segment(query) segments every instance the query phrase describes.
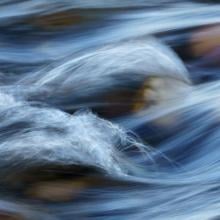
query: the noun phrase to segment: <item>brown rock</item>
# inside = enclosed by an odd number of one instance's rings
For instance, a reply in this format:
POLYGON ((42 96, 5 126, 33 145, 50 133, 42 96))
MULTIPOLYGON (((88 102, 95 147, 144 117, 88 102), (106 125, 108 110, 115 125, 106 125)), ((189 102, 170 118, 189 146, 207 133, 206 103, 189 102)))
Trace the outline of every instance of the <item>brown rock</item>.
POLYGON ((200 57, 210 52, 219 46, 220 46, 220 25, 218 24, 219 25, 215 25, 207 27, 203 27, 199 29, 192 34, 191 41, 191 48, 192 52, 195 57, 200 57))
POLYGON ((16 214, 10 213, 4 213, 0 211, 0 220, 26 220, 20 216, 16 214))
POLYGON ((74 198, 74 194, 75 195, 82 191, 86 186, 86 182, 78 180, 59 180, 57 181, 49 181, 34 183, 36 184, 31 185, 29 189, 27 189, 26 194, 27 195, 35 199, 46 200, 46 201, 57 202, 63 202, 72 200, 72 198, 74 198))

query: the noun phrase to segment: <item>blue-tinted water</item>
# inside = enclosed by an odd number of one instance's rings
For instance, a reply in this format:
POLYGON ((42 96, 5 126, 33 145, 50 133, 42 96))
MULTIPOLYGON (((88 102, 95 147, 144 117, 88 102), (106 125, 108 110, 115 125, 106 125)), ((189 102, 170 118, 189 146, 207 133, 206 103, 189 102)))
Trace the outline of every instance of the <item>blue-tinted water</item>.
POLYGON ((220 6, 217 1, 182 1, 162 0, 158 1, 136 0, 110 1, 90 0, 77 1, 69 0, 48 1, 44 0, 2 0, 0 4, 0 188, 0 219, 5 220, 64 219, 151 220, 216 220, 220 218, 219 179, 220 181, 219 156, 220 132, 219 127, 220 113, 219 109, 220 89, 219 75, 220 39, 220 6))

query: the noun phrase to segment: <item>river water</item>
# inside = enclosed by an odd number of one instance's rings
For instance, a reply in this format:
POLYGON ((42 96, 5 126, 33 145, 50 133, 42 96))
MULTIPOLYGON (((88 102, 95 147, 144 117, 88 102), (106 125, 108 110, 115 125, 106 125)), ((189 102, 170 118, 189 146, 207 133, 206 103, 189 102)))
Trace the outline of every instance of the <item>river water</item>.
POLYGON ((0 194, 0 220, 70 220, 74 219, 115 220, 216 220, 220 219, 220 161, 218 148, 220 144, 220 74, 220 6, 217 1, 129 0, 116 1, 86 0, 1 0, 0 5, 0 194))

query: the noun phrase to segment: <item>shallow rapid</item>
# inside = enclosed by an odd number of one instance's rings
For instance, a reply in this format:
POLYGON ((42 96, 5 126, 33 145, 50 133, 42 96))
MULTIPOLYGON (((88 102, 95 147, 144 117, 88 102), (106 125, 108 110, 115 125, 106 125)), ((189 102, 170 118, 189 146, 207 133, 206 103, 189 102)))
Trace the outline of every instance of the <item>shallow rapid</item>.
POLYGON ((2 0, 0 4, 0 151, 0 220, 70 220, 74 219, 91 220, 199 220, 220 220, 220 161, 219 157, 220 131, 220 80, 219 76, 220 66, 219 60, 220 54, 220 6, 217 1, 174 1, 170 0, 150 1, 139 0, 107 1, 92 0, 86 1, 57 0, 53 2, 45 0, 18 1, 14 0, 2 0))

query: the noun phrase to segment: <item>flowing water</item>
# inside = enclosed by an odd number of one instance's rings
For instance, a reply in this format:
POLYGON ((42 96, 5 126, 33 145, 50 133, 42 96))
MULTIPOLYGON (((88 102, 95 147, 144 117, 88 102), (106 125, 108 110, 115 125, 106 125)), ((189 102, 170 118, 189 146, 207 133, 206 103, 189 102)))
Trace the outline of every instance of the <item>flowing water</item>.
POLYGON ((0 193, 0 220, 70 220, 74 219, 115 220, 220 220, 220 160, 219 156, 220 136, 220 8, 218 1, 130 0, 110 0, 106 1, 96 0, 1 0, 0 5, 0 193))

